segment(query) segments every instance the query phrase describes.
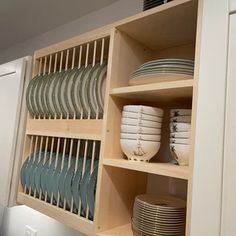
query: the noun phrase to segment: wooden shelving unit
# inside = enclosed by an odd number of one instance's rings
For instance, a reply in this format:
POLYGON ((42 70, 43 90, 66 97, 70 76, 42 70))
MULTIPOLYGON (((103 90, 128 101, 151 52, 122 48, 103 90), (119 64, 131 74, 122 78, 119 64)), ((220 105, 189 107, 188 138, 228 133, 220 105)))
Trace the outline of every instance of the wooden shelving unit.
MULTIPOLYGON (((197 36, 197 0, 175 0, 168 3, 94 31, 85 34, 35 52, 34 75, 38 75, 39 68, 49 69, 48 62, 50 58, 62 58, 59 62, 55 63, 56 67, 60 65, 72 66, 70 61, 81 57, 74 55, 74 51, 89 44, 94 49, 93 42, 103 39, 105 46, 102 51, 105 55, 108 65, 104 112, 103 119, 39 119, 29 116, 27 122, 25 147, 22 162, 29 156, 31 143, 35 144, 36 151, 42 137, 58 143, 62 138, 64 145, 60 150, 70 150, 75 152, 76 147, 67 148, 65 142, 68 138, 69 143, 83 139, 87 142, 100 142, 99 163, 96 197, 95 214, 93 221, 74 213, 49 202, 43 200, 29 194, 19 184, 18 197, 18 202, 27 205, 76 229, 87 235, 114 236, 134 236, 131 225, 132 210, 135 196, 146 192, 153 193, 172 194, 187 200, 187 209, 189 214, 191 207, 191 193, 188 188, 192 183, 192 172, 193 154, 190 158, 190 166, 179 166, 169 163, 171 158, 169 147, 168 113, 170 108, 177 107, 192 108, 192 121, 194 122, 196 114, 196 102, 197 72, 192 79, 187 79, 143 85, 129 86, 130 74, 142 64, 148 61, 163 58, 177 58, 194 59, 199 52, 194 49, 198 47, 197 36), (156 157, 149 163, 130 162, 126 159, 120 147, 120 127, 122 108, 128 104, 146 104, 161 107, 165 110, 165 116, 163 126, 161 149, 156 157), (63 59, 64 54, 68 54, 67 59, 63 59)), ((90 56, 82 55, 82 59, 90 63, 100 57, 88 54, 90 56)), ((191 148, 193 150, 195 130, 193 126, 191 148)), ((189 215, 187 215, 186 233, 190 227, 189 215)), ((85 51, 89 51, 88 45, 85 51)))
POLYGON ((121 168, 138 171, 153 174, 183 179, 188 180, 189 176, 189 167, 187 166, 182 166, 174 165, 170 163, 150 163, 134 162, 128 161, 124 159, 106 159, 103 161, 103 165, 107 166, 111 166, 121 168))

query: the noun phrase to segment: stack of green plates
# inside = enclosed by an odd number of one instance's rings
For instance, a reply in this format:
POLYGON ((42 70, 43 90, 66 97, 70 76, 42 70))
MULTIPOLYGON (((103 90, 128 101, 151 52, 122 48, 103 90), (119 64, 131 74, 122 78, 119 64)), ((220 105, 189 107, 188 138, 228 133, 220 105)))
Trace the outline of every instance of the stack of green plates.
POLYGON ((194 62, 193 60, 183 59, 159 59, 161 60, 156 60, 147 62, 142 65, 136 70, 131 74, 131 77, 129 83, 130 85, 134 85, 152 83, 160 82, 165 81, 169 81, 181 79, 187 79, 192 78, 192 77, 194 73, 194 62))

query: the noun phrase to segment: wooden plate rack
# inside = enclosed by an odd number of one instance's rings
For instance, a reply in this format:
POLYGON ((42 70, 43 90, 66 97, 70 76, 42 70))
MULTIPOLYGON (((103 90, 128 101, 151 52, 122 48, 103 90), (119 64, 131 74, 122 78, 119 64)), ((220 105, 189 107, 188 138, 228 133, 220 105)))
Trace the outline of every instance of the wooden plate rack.
POLYGON ((79 211, 73 211, 73 207, 69 209, 64 205, 60 205, 51 198, 46 198, 36 194, 33 190, 26 191, 19 183, 18 202, 27 205, 72 227, 88 235, 116 235, 129 236, 133 235, 131 227, 132 208, 135 196, 141 193, 162 193, 174 195, 187 200, 187 214, 186 235, 188 235, 190 223, 192 171, 194 156, 190 156, 190 166, 179 166, 168 163, 171 158, 168 142, 168 119, 168 109, 178 107, 185 108, 192 108, 192 130, 191 147, 193 151, 195 133, 194 126, 196 114, 197 74, 197 67, 193 79, 166 82, 144 85, 128 86, 129 75, 140 65, 150 60, 162 58, 182 58, 191 59, 198 58, 197 23, 197 1, 191 0, 175 0, 168 3, 99 29, 51 46, 35 52, 33 76, 65 70, 90 64, 108 62, 104 114, 102 118, 97 116, 93 120, 90 116, 72 117, 49 117, 28 115, 24 151, 22 158, 22 164, 30 154, 44 150, 65 155, 76 158, 80 148, 79 143, 83 142, 85 146, 82 152, 87 153, 87 148, 91 142, 94 147, 99 143, 99 149, 97 156, 92 154, 92 160, 99 159, 99 166, 94 220, 89 219, 88 210, 83 217, 79 211), (120 124, 122 107, 128 104, 148 104, 164 108, 165 114, 162 136, 163 140, 159 154, 149 163, 129 162, 122 153, 119 142, 120 136, 120 124))

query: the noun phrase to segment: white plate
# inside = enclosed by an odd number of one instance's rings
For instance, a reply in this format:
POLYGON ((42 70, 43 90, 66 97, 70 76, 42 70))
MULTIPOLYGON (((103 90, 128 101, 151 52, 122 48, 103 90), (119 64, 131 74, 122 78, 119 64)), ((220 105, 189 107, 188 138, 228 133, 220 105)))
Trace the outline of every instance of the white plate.
POLYGON ((147 74, 136 77, 129 80, 129 85, 138 85, 154 83, 165 82, 169 81, 186 80, 193 79, 193 75, 189 74, 173 73, 164 73, 154 74, 150 73, 152 74, 147 74))
POLYGON ((172 64, 189 65, 194 65, 194 60, 186 59, 176 59, 178 58, 174 59, 170 58, 168 59, 161 59, 149 61, 140 66, 141 67, 147 67, 151 65, 157 65, 168 64, 172 64))
POLYGON ((162 127, 162 123, 151 121, 139 119, 131 118, 121 118, 121 124, 126 125, 140 126, 142 127, 157 128, 155 129, 160 128, 162 127))
POLYGON ((179 144, 190 144, 190 139, 176 138, 170 138, 170 143, 176 144, 174 143, 179 144))
POLYGON ((147 114, 147 115, 151 115, 161 117, 163 117, 164 113, 164 110, 160 108, 147 106, 141 105, 126 105, 123 107, 123 111, 133 112, 147 114))
POLYGON ((163 119, 161 117, 150 115, 145 114, 141 113, 131 112, 123 111, 122 113, 122 117, 127 118, 133 118, 145 120, 158 122, 161 123, 163 119))
POLYGON ((141 134, 147 134, 151 135, 149 134, 160 135, 161 133, 161 129, 150 128, 138 126, 122 125, 121 126, 121 132, 124 133, 141 134))
POLYGON ((175 123, 171 122, 170 125, 170 129, 171 133, 176 132, 189 132, 191 129, 191 124, 187 123, 175 123))
POLYGON ((191 135, 191 133, 189 132, 172 132, 174 133, 170 133, 170 138, 187 139, 190 139, 191 135))
POLYGON ((187 116, 191 116, 192 110, 193 109, 171 109, 170 112, 170 117, 187 116))
POLYGON ((141 140, 152 141, 156 141, 160 142, 161 140, 161 135, 150 135, 138 134, 122 133, 121 134, 121 139, 128 139, 141 140))
POLYGON ((191 116, 177 116, 175 117, 171 117, 170 120, 171 122, 178 123, 191 123, 191 116))

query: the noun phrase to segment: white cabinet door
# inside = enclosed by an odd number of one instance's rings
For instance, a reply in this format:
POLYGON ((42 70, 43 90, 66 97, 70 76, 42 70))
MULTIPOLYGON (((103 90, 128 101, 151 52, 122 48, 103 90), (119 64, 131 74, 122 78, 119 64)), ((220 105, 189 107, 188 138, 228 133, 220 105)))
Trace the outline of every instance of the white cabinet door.
POLYGON ((225 131, 224 163, 223 180, 223 191, 222 224, 222 236, 231 236, 236 235, 236 186, 236 157, 235 153, 236 141, 236 14, 230 16, 230 24, 229 41, 228 64, 227 88, 226 105, 225 131))
POLYGON ((20 159, 23 141, 23 129, 25 118, 25 110, 22 110, 22 105, 24 102, 23 96, 24 92, 26 78, 26 74, 27 58, 23 58, 0 66, 0 136, 0 204, 4 206, 8 206, 12 204, 14 200, 18 181, 19 166, 20 159))
POLYGON ((229 9, 232 13, 232 11, 236 11, 236 0, 229 0, 230 5, 230 9, 229 9))

